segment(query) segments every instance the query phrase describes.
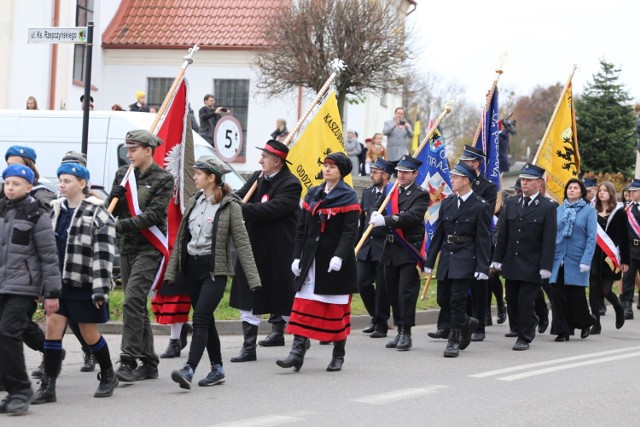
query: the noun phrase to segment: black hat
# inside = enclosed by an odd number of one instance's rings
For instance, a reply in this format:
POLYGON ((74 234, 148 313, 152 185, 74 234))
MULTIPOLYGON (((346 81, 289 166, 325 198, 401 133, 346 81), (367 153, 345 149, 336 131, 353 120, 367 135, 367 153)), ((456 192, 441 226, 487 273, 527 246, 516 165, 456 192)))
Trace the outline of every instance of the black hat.
POLYGON ((589 178, 584 178, 584 183, 586 188, 588 189, 597 185, 597 181, 595 178, 591 178, 591 177, 589 178))
POLYGON ((483 161, 486 157, 484 153, 481 149, 467 145, 466 144, 463 153, 459 160, 463 161, 467 161, 474 160, 483 161))
POLYGON ((519 175, 519 178, 532 179, 541 179, 545 172, 545 169, 539 166, 530 163, 526 163, 522 168, 519 175))
POLYGON ((420 166, 421 166, 423 162, 408 155, 404 155, 399 160, 395 169, 401 171, 417 171, 420 166))
POLYGON ((475 169, 463 162, 464 161, 460 161, 450 170, 450 174, 464 177, 468 178, 471 183, 476 180, 476 174, 475 169))
POLYGON ((330 154, 325 158, 324 162, 328 161, 335 163, 339 170, 342 178, 343 178, 350 174, 353 166, 351 161, 349 157, 342 152, 336 152, 330 154))
POLYGON ((385 172, 391 176, 393 175, 395 167, 393 163, 383 159, 382 157, 378 157, 373 165, 371 165, 371 169, 377 169, 381 170, 385 172))
POLYGON ((276 140, 272 139, 266 142, 265 148, 255 147, 261 150, 275 156, 285 161, 290 164, 292 163, 286 159, 289 151, 289 148, 283 143, 276 140))
POLYGON ((629 191, 635 191, 640 190, 640 179, 633 179, 629 187, 629 191))

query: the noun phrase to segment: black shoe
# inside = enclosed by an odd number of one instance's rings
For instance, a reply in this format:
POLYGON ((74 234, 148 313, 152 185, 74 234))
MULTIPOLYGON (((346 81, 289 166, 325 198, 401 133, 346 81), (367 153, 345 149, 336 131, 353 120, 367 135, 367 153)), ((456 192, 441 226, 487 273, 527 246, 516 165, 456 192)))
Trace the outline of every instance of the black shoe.
POLYGON ((465 350, 469 345, 471 341, 471 334, 475 331, 479 324, 478 318, 469 317, 466 323, 462 329, 460 341, 460 347, 459 345, 460 350, 465 350))
POLYGON ((599 308, 599 315, 601 316, 605 316, 607 309, 606 304, 603 303, 599 308))
POLYGON ((363 333, 368 334, 372 333, 375 329, 375 324, 372 322, 366 327, 362 330, 363 333))
POLYGON ((106 371, 102 372, 102 371, 97 374, 97 377, 100 382, 98 387, 94 395, 95 398, 103 398, 112 396, 114 389, 118 386, 119 381, 112 367, 111 367, 106 371))
POLYGON ((622 301, 622 304, 624 308, 624 318, 627 320, 633 320, 634 316, 632 309, 632 301, 622 301))
POLYGON ((370 338, 383 338, 387 337, 387 331, 385 330, 375 330, 370 334, 370 338))
POLYGON ((6 397, 10 399, 7 403, 6 408, 6 412, 15 415, 22 415, 27 413, 30 405, 32 401, 34 394, 30 387, 26 389, 16 393, 14 393, 6 397))
POLYGON ((400 338, 400 333, 398 329, 398 332, 396 336, 390 341, 386 343, 385 347, 388 348, 396 348, 399 340, 400 338))
POLYGON ((590 313, 589 317, 589 321, 587 325, 583 328, 581 330, 581 339, 585 339, 590 335, 590 331, 591 327, 592 326, 597 322, 596 318, 592 315, 590 313))
POLYGON ((451 329, 448 339, 447 347, 446 347, 443 355, 447 358, 454 358, 459 356, 460 347, 459 349, 461 334, 461 329, 451 329))
POLYGON ((159 375, 158 369, 156 365, 153 365, 145 361, 141 361, 143 362, 134 370, 135 381, 140 381, 150 379, 157 379, 159 375))
POLYGON ((474 331, 471 337, 471 341, 473 341, 477 342, 482 341, 485 339, 486 335, 484 331, 474 331))
POLYGON ((258 326, 251 324, 247 322, 242 322, 244 342, 240 352, 237 356, 231 358, 230 361, 236 363, 252 361, 257 361, 256 345, 258 330, 258 326))
POLYGON ((333 342, 329 341, 321 341, 323 340, 319 341, 319 345, 329 345, 333 342))
POLYGON ((31 403, 34 405, 48 403, 52 403, 57 401, 56 394, 56 378, 51 378, 45 373, 42 378, 41 382, 40 387, 36 392, 35 397, 31 403))
POLYGON ((601 332, 601 326, 600 322, 596 322, 591 328, 590 333, 592 335, 599 335, 601 332))
POLYGON ((506 321, 507 317, 507 308, 504 304, 502 307, 498 307, 497 323, 499 324, 503 324, 506 321))
POLYGON ((219 364, 214 364, 211 368, 211 372, 204 378, 199 381, 198 384, 200 386, 210 386, 222 384, 226 381, 223 367, 219 364))
MULTIPOLYGON (((180 336, 180 350, 185 349, 188 344, 188 335, 192 333, 193 329, 192 325, 188 323, 184 323, 182 326, 180 336)), ((179 357, 179 355, 175 357, 179 357)))
POLYGON ((489 309, 486 314, 485 317, 485 326, 493 326, 492 315, 490 309, 489 309))
POLYGON ((529 343, 521 339, 518 339, 512 348, 515 351, 524 351, 529 349, 529 343))
POLYGON ((625 321, 624 309, 623 309, 622 305, 619 304, 615 306, 614 307, 616 317, 616 321, 615 323, 616 329, 619 329, 624 325, 625 321))
POLYGON ((395 348, 399 351, 408 351, 412 346, 411 332, 410 327, 402 327, 398 341, 395 348))
POLYGON ((559 334, 554 340, 556 342, 563 342, 568 341, 570 340, 570 336, 569 333, 561 333, 563 334, 559 334))
POLYGON ((636 308, 639 310, 640 310, 640 292, 639 290, 639 294, 636 308))
POLYGON ((119 367, 116 372, 116 376, 118 377, 119 381, 126 382, 136 382, 136 377, 135 371, 137 368, 137 362, 133 359, 125 358, 121 358, 119 367))
POLYGON ((80 369, 81 372, 93 372, 95 369, 96 361, 95 357, 91 352, 87 352, 83 351, 83 357, 84 363, 82 367, 80 369))
POLYGON ((430 338, 439 339, 448 339, 449 335, 449 330, 439 329, 437 331, 433 332, 428 332, 428 334, 427 334, 430 338))
POLYGON ((299 372, 303 364, 307 348, 307 344, 308 338, 297 335, 294 335, 294 338, 291 351, 285 359, 278 359, 276 362, 277 365, 283 368, 289 368, 293 367, 295 372, 299 372))
POLYGON ((160 358, 179 358, 181 353, 181 344, 179 339, 170 339, 168 345, 168 346, 164 352, 160 355, 160 358))
POLYGON ((171 375, 171 379, 175 382, 179 384, 180 388, 187 389, 191 389, 191 383, 193 378, 194 372, 193 368, 190 365, 186 364, 180 370, 176 370, 172 371, 171 375))
POLYGON ((547 318, 539 321, 538 326, 538 333, 543 334, 547 329, 549 325, 549 319, 547 318))
POLYGON ((503 335, 506 337, 518 337, 519 333, 518 332, 514 330, 510 330, 507 334, 503 335))
POLYGON ((272 331, 265 339, 258 341, 258 345, 265 347, 285 346, 284 334, 285 324, 281 322, 272 324, 272 331))
POLYGON ((346 340, 336 341, 333 344, 334 346, 332 354, 332 358, 329 364, 326 369, 326 370, 330 372, 341 371, 344 362, 345 350, 346 340))
POLYGON ((11 400, 9 396, 7 396, 1 401, 0 402, 0 414, 7 413, 7 408, 8 404, 10 401, 11 400))

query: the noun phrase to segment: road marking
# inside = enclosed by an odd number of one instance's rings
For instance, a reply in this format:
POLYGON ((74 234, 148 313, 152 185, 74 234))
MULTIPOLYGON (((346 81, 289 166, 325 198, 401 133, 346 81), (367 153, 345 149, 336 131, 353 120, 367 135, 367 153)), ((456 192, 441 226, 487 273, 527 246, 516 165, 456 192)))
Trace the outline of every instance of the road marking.
POLYGON ((437 393, 449 387, 442 385, 431 385, 423 388, 409 388, 361 397, 349 400, 353 402, 372 404, 382 404, 394 402, 402 400, 410 399, 425 395, 437 393))
POLYGON ((567 362, 586 359, 593 358, 626 352, 629 351, 640 350, 640 346, 634 346, 636 347, 631 347, 612 350, 569 357, 522 365, 518 365, 513 367, 500 369, 471 375, 468 377, 481 378, 500 375, 507 373, 545 366, 567 362))
POLYGON ((626 354, 595 359, 552 367, 512 375, 504 377, 497 378, 498 380, 507 381, 513 381, 533 376, 541 375, 553 372, 587 366, 613 361, 626 359, 640 356, 640 352, 626 354))
POLYGON ((235 421, 221 424, 216 424, 215 427, 265 427, 278 426, 287 424, 298 423, 306 421, 304 418, 276 415, 268 415, 264 416, 235 421))

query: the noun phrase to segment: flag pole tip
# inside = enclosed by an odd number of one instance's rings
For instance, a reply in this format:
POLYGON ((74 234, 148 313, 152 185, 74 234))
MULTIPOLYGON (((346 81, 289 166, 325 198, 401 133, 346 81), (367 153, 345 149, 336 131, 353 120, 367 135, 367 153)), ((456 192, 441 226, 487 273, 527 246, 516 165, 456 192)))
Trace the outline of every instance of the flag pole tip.
POLYGON ((345 62, 338 58, 334 58, 329 64, 329 66, 333 72, 338 72, 342 71, 347 68, 345 62))
POLYGON ((184 56, 183 60, 189 63, 189 64, 193 63, 193 54, 199 50, 200 48, 197 43, 193 47, 188 49, 188 51, 187 55, 184 56))
POLYGON ((451 111, 457 102, 457 96, 455 96, 449 100, 445 105, 444 108, 447 112, 451 112, 451 111))

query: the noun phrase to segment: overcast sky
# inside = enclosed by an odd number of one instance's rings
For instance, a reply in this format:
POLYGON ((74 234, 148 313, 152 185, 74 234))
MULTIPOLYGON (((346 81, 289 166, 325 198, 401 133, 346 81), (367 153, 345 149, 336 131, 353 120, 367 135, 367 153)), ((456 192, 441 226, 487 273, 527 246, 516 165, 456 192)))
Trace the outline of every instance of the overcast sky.
POLYGON ((495 69, 502 53, 508 53, 500 83, 502 89, 510 89, 521 95, 527 94, 537 85, 548 85, 566 81, 573 63, 578 65, 573 81, 575 93, 580 93, 585 85, 599 69, 599 59, 603 58, 621 68, 621 80, 636 103, 640 100, 640 32, 638 8, 633 1, 613 0, 600 1, 590 0, 542 0, 532 1, 487 0, 475 1, 471 0, 447 1, 419 0, 417 9, 409 18, 409 23, 414 25, 417 42, 421 50, 417 63, 425 70, 435 71, 448 80, 454 80, 466 87, 465 95, 471 101, 481 104, 495 76, 495 69))

